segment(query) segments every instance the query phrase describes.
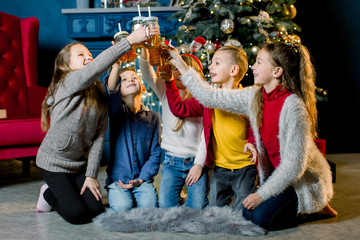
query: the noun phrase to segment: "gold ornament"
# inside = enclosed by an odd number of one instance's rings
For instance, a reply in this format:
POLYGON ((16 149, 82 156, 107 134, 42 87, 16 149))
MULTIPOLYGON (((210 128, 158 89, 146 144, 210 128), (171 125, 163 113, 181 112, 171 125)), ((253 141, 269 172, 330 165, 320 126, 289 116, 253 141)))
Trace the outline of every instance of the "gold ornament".
POLYGON ((291 5, 283 4, 283 10, 286 17, 286 18, 291 19, 292 19, 296 16, 297 12, 297 11, 294 5, 291 5))
POLYGON ((211 53, 215 52, 216 48, 214 44, 210 41, 207 41, 204 46, 205 47, 205 51, 209 53, 211 53))
POLYGON ((220 27, 222 31, 226 34, 230 34, 231 33, 234 31, 234 23, 233 21, 229 19, 226 19, 222 21, 220 27))
POLYGON ((284 38, 285 43, 287 44, 294 45, 292 46, 297 45, 301 44, 301 39, 298 35, 292 34, 293 35, 288 35, 285 37, 284 38))
POLYGON ((272 20, 272 18, 270 18, 269 13, 265 11, 261 10, 260 11, 258 15, 259 16, 250 16, 249 18, 255 21, 259 24, 265 24, 265 25, 270 23, 272 20))
POLYGON ((250 50, 251 50, 251 52, 255 55, 257 55, 260 50, 261 49, 257 46, 252 46, 250 50))

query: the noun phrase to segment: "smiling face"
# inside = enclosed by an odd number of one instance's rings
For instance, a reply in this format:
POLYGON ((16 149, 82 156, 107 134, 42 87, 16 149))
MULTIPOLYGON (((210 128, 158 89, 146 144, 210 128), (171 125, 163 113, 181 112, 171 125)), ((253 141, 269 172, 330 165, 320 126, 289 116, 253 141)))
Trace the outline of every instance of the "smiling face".
POLYGON ((280 76, 283 70, 279 67, 274 66, 273 62, 269 53, 264 49, 263 49, 259 51, 259 52, 256 59, 256 63, 251 68, 253 72, 254 78, 254 84, 259 84, 264 86, 264 88, 269 90, 274 89, 280 82, 279 77, 279 71, 281 71, 280 76))
POLYGON ((88 64, 93 61, 92 55, 89 51, 84 45, 80 44, 76 44, 71 47, 71 51, 69 64, 69 68, 72 70, 78 70, 83 68, 88 64))
POLYGON ((209 67, 211 78, 211 82, 217 84, 226 84, 233 79, 232 74, 232 70, 234 65, 235 65, 232 60, 232 57, 229 52, 225 51, 216 51, 212 59, 212 63, 209 67))
POLYGON ((122 97, 126 97, 132 95, 134 95, 135 96, 140 94, 145 91, 143 90, 145 89, 141 82, 141 81, 138 75, 134 71, 128 70, 129 71, 125 71, 120 74, 121 80, 121 87, 120 89, 122 97))

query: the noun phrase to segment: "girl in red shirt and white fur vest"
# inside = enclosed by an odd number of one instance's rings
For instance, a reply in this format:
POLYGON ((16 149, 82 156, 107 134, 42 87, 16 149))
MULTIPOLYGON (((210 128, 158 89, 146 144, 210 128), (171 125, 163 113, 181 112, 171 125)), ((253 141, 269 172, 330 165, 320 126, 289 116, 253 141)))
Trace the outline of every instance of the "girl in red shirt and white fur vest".
MULTIPOLYGON (((260 186, 255 193, 250 194, 243 202, 244 206, 243 214, 245 218, 264 228, 271 230, 286 228, 296 225, 298 214, 322 213, 331 216, 336 216, 337 212, 330 207, 329 202, 333 195, 332 178, 330 168, 325 158, 315 145, 314 140, 317 136, 316 130, 317 116, 315 97, 315 73, 308 50, 302 45, 289 45, 277 42, 266 44, 258 54, 256 62, 252 67, 256 86, 240 90, 234 90, 216 89, 207 83, 193 70, 188 68, 181 60, 175 51, 170 51, 171 61, 182 74, 182 81, 196 99, 207 107, 218 108, 244 115, 248 115, 255 139, 252 144, 256 145, 258 153, 258 169, 260 181, 260 186)), ((249 147, 252 143, 246 143, 245 149, 249 147)))

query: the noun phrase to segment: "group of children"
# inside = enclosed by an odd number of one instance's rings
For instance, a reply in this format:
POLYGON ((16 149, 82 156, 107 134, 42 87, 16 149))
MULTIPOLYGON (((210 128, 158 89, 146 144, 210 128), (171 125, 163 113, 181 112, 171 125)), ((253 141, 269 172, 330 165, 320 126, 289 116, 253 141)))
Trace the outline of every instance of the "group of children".
POLYGON ((212 83, 218 84, 220 88, 215 88, 203 80, 202 65, 195 56, 188 54, 180 55, 176 49, 170 49, 168 59, 173 66, 169 71, 156 73, 149 63, 149 55, 146 49, 142 50, 140 63, 143 79, 153 90, 162 104, 161 122, 159 113, 151 111, 141 103, 141 94, 146 90, 135 70, 130 68, 120 68, 119 58, 138 44, 159 32, 155 27, 148 30, 140 28, 118 43, 105 50, 94 60, 86 47, 80 43, 67 44, 56 58, 54 75, 42 107, 42 127, 47 133, 39 149, 36 162, 46 182, 41 188, 37 206, 37 212, 45 212, 54 209, 68 222, 77 224, 90 222, 93 218, 104 211, 100 186, 97 179, 108 119, 110 128, 110 160, 107 167, 106 186, 110 208, 117 212, 124 212, 134 207, 145 208, 169 208, 179 205, 181 188, 186 184, 188 189, 186 207, 201 209, 207 206, 224 206, 232 203, 233 208, 242 211, 245 218, 267 229, 279 229, 295 225, 298 214, 320 212, 333 216, 337 214, 328 203, 333 195, 330 169, 324 157, 315 146, 313 140, 316 136, 315 76, 308 52, 304 46, 293 46, 282 43, 268 43, 259 53, 253 69, 255 86, 243 89, 240 83, 248 68, 247 55, 240 47, 223 46, 216 51, 209 67, 212 83), (158 174, 162 149, 164 156, 159 195, 153 184, 154 176, 158 174), (105 80, 105 89, 97 79, 112 66, 112 70, 105 80), (208 179, 211 171, 210 186, 208 192, 208 179))

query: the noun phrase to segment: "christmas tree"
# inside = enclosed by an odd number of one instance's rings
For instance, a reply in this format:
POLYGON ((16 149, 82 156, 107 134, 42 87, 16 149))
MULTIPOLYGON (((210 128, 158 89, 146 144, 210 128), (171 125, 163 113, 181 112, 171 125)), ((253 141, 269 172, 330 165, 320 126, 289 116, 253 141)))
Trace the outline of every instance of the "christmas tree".
MULTIPOLYGON (((302 30, 293 20, 296 15, 295 0, 194 0, 183 0, 181 4, 182 9, 169 18, 175 18, 184 23, 177 31, 176 35, 172 36, 172 40, 176 41, 178 50, 183 53, 190 52, 198 57, 202 62, 205 71, 207 70, 211 60, 212 55, 216 49, 224 45, 231 45, 241 47, 247 52, 250 67, 254 62, 262 44, 269 41, 282 41, 290 43, 295 42, 300 44, 300 39, 295 33, 302 30), (203 46, 199 50, 195 52, 193 47, 193 41, 197 38, 202 38, 205 40, 203 46)), ((204 72, 206 77, 209 78, 208 72, 204 72)))

